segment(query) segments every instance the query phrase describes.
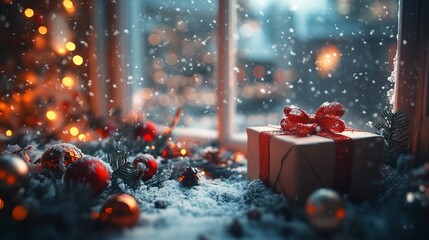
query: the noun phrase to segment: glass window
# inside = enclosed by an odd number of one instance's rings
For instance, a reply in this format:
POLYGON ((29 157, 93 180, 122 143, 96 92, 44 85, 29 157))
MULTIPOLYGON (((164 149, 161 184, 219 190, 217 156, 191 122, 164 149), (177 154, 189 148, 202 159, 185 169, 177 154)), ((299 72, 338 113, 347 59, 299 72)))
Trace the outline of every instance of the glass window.
POLYGON ((143 114, 150 120, 166 125, 167 116, 173 116, 177 108, 184 107, 184 113, 180 122, 181 126, 194 128, 215 129, 217 124, 216 66, 217 1, 181 1, 169 0, 163 1, 149 0, 147 1, 127 1, 125 16, 126 20, 124 28, 129 30, 128 41, 126 48, 129 55, 127 62, 127 68, 131 75, 127 77, 132 81, 131 91, 132 97, 131 104, 132 111, 139 114, 143 114))
POLYGON ((393 85, 388 79, 392 71, 396 47, 398 0, 269 0, 265 1, 251 0, 237 0, 237 61, 235 70, 236 74, 236 128, 239 132, 250 126, 272 124, 278 124, 283 115, 284 105, 297 105, 312 114, 324 101, 337 101, 343 103, 347 110, 344 118, 349 126, 361 129, 369 129, 373 122, 377 122, 383 109, 388 105, 387 92, 393 85))

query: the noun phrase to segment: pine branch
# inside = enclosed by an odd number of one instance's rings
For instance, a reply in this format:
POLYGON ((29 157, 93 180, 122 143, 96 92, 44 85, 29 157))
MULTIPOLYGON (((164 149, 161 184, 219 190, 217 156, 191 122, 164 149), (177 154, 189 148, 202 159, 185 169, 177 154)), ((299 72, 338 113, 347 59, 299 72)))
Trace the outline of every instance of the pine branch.
POLYGON ((149 187, 159 186, 163 184, 162 183, 171 178, 173 170, 172 168, 168 168, 170 169, 166 169, 161 172, 160 172, 151 179, 145 182, 145 186, 146 185, 149 187))
POLYGON ((398 156, 409 151, 409 128, 410 122, 407 116, 404 112, 400 110, 393 112, 390 110, 384 110, 382 114, 383 121, 378 122, 375 126, 377 130, 377 133, 384 137, 384 162, 388 165, 395 167, 398 156))
POLYGON ((139 174, 138 173, 137 169, 132 165, 134 164, 130 162, 126 162, 120 166, 114 171, 112 175, 114 178, 118 178, 122 179, 124 183, 133 188, 134 188, 140 185, 141 181, 140 179, 135 177, 139 174))
POLYGON ((127 163, 128 152, 126 147, 121 146, 117 146, 113 151, 108 154, 107 162, 109 163, 111 167, 114 172, 120 168, 127 163))
POLYGON ((114 150, 109 153, 106 162, 109 163, 113 171, 112 176, 114 178, 118 178, 122 179, 124 183, 132 187, 138 186, 141 180, 135 177, 139 174, 137 170, 133 165, 133 163, 127 161, 127 159, 129 152, 126 147, 121 144, 121 142, 114 142, 114 150))

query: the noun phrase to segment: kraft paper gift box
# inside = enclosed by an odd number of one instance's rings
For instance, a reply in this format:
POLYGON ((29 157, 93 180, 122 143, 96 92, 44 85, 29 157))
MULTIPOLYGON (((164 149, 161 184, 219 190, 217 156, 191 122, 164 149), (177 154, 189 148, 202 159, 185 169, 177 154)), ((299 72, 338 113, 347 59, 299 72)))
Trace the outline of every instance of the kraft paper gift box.
POLYGON ((301 137, 292 135, 281 135, 281 129, 268 127, 253 127, 247 128, 248 144, 248 180, 261 179, 277 192, 286 195, 290 200, 303 203, 312 192, 319 188, 335 188, 340 185, 340 192, 347 188, 345 194, 360 199, 364 199, 373 196, 377 193, 380 179, 380 168, 382 161, 383 140, 381 136, 365 132, 355 131, 345 131, 340 134, 352 139, 353 145, 351 153, 352 159, 340 159, 348 162, 350 170, 336 170, 336 162, 338 165, 336 142, 332 139, 315 135, 301 137), (268 141, 260 141, 260 137, 263 132, 275 132, 269 136, 268 141), (260 150, 269 155, 269 161, 263 163, 259 160, 264 157, 260 150))

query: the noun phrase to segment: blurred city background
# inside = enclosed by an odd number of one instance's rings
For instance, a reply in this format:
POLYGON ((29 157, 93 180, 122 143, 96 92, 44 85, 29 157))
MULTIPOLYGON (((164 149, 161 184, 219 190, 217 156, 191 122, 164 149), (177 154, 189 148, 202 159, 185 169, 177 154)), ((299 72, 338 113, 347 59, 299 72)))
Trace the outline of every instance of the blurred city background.
MULTIPOLYGON (((388 79, 391 75, 396 48, 398 2, 393 0, 317 0, 309 1, 287 0, 237 0, 237 40, 236 67, 230 70, 236 72, 236 129, 241 132, 248 126, 277 124, 282 117, 284 106, 294 104, 312 113, 324 101, 339 101, 347 107, 346 120, 350 126, 366 129, 379 119, 381 111, 388 105, 387 91, 392 88, 392 84, 388 79)), ((154 119, 162 121, 169 107, 185 105, 184 125, 196 127, 215 128, 217 119, 216 80, 216 66, 217 56, 216 41, 217 1, 145 1, 139 6, 141 10, 138 16, 144 24, 144 33, 140 43, 147 41, 141 57, 146 59, 141 88, 137 89, 133 106, 138 111, 149 111, 154 119)))

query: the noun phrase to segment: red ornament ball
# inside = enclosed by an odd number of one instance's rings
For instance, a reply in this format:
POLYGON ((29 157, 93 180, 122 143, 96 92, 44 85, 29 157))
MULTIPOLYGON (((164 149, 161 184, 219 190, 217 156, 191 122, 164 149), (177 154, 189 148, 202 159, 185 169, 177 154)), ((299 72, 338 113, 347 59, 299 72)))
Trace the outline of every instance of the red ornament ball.
POLYGON ((97 195, 101 193, 106 187, 108 187, 111 175, 111 171, 110 167, 104 162, 100 159, 95 157, 90 156, 86 156, 71 164, 67 169, 64 176, 64 181, 69 184, 71 183, 78 184, 87 184, 92 191, 93 195, 97 195))
POLYGON ((60 144, 55 144, 49 147, 43 154, 40 159, 41 164, 44 169, 47 169, 57 173, 63 173, 67 170, 68 165, 83 157, 82 151, 75 146, 71 144, 65 143, 58 143, 60 144))
POLYGON ((124 227, 131 227, 135 225, 139 219, 140 213, 138 204, 134 197, 127 194, 116 194, 109 197, 103 205, 100 214, 100 220, 110 226, 119 228, 124 227))
POLYGON ((139 138, 147 142, 149 142, 155 139, 157 135, 157 128, 155 123, 148 121, 144 121, 146 122, 140 123, 135 127, 134 134, 137 139, 139 139, 139 138))
POLYGON ((17 156, 13 155, 0 155, 0 194, 5 192, 10 193, 14 192, 25 185, 29 178, 29 169, 27 164, 24 160, 17 156))
POLYGON ((135 178, 145 181, 152 179, 154 175, 156 175, 158 167, 156 162, 153 156, 149 154, 142 154, 144 155, 139 155, 134 159, 133 163, 134 167, 138 170, 138 174, 135 178))
POLYGON ((115 131, 118 131, 119 127, 117 123, 112 121, 108 121, 104 126, 96 129, 96 131, 103 139, 108 137, 112 135, 115 131))
POLYGON ((323 232, 332 232, 338 229, 342 224, 345 219, 346 215, 346 210, 345 205, 340 195, 336 192, 334 190, 321 188, 312 193, 308 198, 306 204, 306 212, 308 220, 310 224, 315 230, 323 232))

